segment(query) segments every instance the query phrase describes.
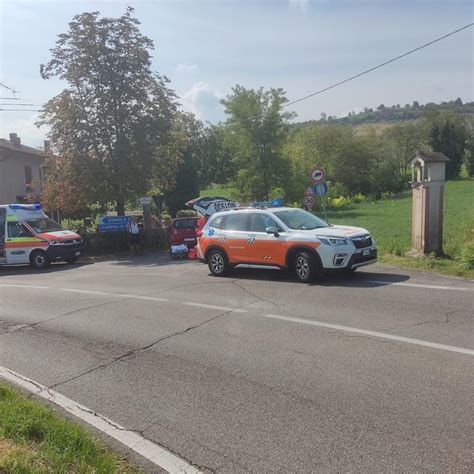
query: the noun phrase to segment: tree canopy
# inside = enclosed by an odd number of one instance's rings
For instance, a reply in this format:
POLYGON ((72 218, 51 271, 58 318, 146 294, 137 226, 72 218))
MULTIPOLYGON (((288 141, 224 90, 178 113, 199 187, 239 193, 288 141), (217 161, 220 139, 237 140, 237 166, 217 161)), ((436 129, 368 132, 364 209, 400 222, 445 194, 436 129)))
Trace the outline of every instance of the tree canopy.
POLYGON ((83 170, 73 174, 83 182, 75 185, 87 185, 89 201, 114 202, 119 214, 123 214, 126 201, 147 192, 151 185, 151 177, 159 181, 161 176, 168 177, 167 168, 178 164, 167 154, 171 139, 172 119, 176 109, 175 95, 168 85, 168 79, 151 71, 151 53, 153 42, 139 31, 139 21, 132 16, 133 9, 128 7, 125 13, 118 18, 100 17, 98 12, 85 13, 75 16, 69 26, 69 32, 59 35, 55 46, 51 51, 52 58, 47 64, 41 65, 41 76, 45 79, 57 77, 66 82, 67 86, 63 91, 44 105, 39 123, 50 125, 49 139, 55 152, 71 162, 71 168, 83 170))

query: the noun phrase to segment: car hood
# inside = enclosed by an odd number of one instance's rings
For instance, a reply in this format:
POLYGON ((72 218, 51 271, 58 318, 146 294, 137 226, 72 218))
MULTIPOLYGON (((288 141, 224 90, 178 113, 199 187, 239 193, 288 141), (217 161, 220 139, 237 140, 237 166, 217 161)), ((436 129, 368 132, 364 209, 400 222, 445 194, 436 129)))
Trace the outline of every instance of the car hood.
POLYGON ((350 226, 332 225, 333 226, 323 228, 315 229, 311 231, 317 235, 333 237, 349 237, 347 238, 370 234, 367 230, 363 228, 350 226))
POLYGON ((38 234, 41 237, 50 240, 56 240, 60 241, 63 240, 80 239, 80 236, 78 234, 68 230, 60 230, 62 231, 46 232, 38 234))

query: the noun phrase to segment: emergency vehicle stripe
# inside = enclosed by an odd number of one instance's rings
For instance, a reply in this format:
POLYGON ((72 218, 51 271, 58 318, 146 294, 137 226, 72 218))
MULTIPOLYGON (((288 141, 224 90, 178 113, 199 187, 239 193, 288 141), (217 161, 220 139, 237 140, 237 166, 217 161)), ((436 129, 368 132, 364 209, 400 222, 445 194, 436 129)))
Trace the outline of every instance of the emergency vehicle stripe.
POLYGON ((5 242, 5 248, 16 248, 35 247, 46 247, 48 246, 48 242, 40 241, 42 240, 38 240, 34 239, 36 240, 22 241, 5 242))

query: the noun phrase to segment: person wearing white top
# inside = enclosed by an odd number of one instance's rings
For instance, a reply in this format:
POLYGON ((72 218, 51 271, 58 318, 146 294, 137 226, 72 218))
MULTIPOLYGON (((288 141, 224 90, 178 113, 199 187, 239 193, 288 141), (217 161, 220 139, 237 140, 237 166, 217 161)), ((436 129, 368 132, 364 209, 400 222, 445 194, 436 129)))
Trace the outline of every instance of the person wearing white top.
POLYGON ((141 253, 140 244, 140 234, 139 236, 140 230, 138 224, 137 218, 133 216, 129 223, 128 227, 128 231, 130 238, 131 253, 133 256, 137 252, 141 253))

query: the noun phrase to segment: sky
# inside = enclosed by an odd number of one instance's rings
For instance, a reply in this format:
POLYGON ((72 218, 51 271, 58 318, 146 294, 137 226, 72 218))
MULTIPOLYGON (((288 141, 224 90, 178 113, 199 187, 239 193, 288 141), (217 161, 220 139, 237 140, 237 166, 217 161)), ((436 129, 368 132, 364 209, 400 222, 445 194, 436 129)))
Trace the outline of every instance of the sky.
MULTIPOLYGON (((65 88, 66 84, 56 79, 44 80, 39 75, 39 65, 48 61, 58 34, 65 32, 74 15, 89 11, 98 11, 105 16, 120 16, 130 4, 135 10, 134 14, 141 22, 141 32, 154 41, 153 69, 171 80, 170 87, 177 93, 182 109, 195 113, 201 120, 215 123, 226 118, 220 101, 237 83, 248 88, 282 87, 290 102, 353 75, 474 21, 472 2, 463 0, 200 0, 81 1, 77 0, 45 1, 0 0, 0 81, 21 92, 16 96, 37 108, 65 88)), ((368 107, 418 102, 422 103, 447 101, 461 97, 465 102, 474 100, 474 28, 471 27, 441 42, 342 86, 294 105, 291 109, 297 113, 296 121, 318 119, 321 113, 339 116, 368 107)), ((39 147, 46 137, 47 129, 36 127, 37 113, 0 110, 0 138, 7 138, 10 132, 18 132, 23 144, 39 147)), ((0 89, 1 104, 13 103, 11 91, 0 89)))

